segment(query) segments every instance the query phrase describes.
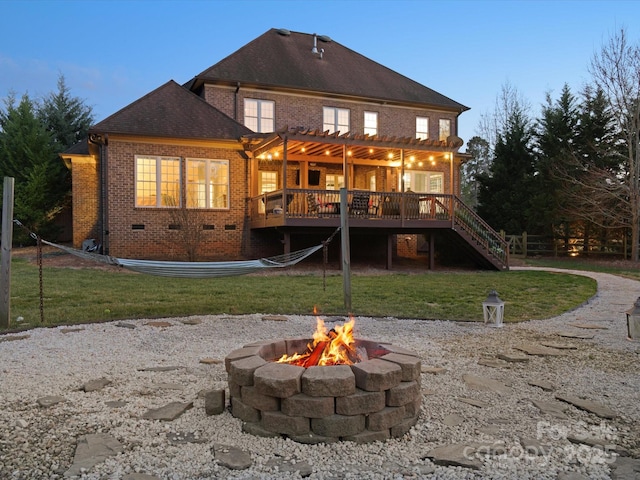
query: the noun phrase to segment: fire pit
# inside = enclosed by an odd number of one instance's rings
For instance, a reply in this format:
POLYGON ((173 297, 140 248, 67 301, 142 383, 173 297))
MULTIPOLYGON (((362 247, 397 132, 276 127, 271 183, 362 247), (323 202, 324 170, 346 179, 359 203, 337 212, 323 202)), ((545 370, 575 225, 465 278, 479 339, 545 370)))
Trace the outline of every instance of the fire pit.
POLYGON ((417 421, 420 412, 421 398, 420 385, 421 361, 415 353, 391 344, 352 338, 353 320, 327 332, 322 321, 318 319, 318 326, 313 338, 297 338, 255 342, 233 351, 224 359, 227 372, 232 416, 243 420, 243 431, 262 436, 285 436, 302 443, 325 443, 346 440, 362 443, 383 440, 404 435, 417 421))

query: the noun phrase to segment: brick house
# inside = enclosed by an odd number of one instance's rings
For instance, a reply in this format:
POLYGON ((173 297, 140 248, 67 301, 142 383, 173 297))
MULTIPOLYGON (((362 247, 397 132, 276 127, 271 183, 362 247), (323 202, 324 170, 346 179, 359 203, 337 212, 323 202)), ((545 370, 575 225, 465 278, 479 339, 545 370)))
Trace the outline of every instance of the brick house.
MULTIPOLYGON (((463 142, 457 135, 458 116, 468 108, 355 52, 325 36, 271 29, 183 85, 170 81, 90 128, 89 141, 61 155, 72 173, 74 246, 81 247, 87 239, 96 239, 105 253, 123 258, 212 260, 254 258, 278 254, 316 244, 330 235, 347 217, 353 261, 381 262, 391 269, 394 258, 424 256, 432 269, 437 259, 449 256, 469 258, 482 267, 508 269, 508 251, 502 239, 458 198, 460 183, 459 170, 466 157, 458 151, 463 142)), ((331 256, 339 257, 339 242, 333 242, 331 256)))

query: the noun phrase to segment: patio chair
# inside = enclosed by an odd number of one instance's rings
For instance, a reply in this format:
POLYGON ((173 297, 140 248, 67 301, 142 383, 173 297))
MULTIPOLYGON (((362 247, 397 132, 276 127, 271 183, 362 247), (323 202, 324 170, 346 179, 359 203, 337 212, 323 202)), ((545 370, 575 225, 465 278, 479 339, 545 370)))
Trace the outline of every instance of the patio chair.
POLYGON ((312 193, 307 193, 307 198, 308 212, 306 212, 310 215, 317 215, 319 212, 319 206, 316 199, 315 195, 312 193))

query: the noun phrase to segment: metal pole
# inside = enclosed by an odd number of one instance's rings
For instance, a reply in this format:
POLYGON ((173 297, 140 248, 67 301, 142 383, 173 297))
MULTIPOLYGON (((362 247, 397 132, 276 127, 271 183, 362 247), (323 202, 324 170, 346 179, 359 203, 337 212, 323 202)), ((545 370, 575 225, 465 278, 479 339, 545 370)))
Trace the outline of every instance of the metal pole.
POLYGON ((10 302, 11 280, 11 254, 13 230, 14 183, 14 178, 10 177, 4 177, 3 192, 2 227, 0 242, 1 253, 0 258, 0 288, 2 297, 0 300, 0 327, 8 328, 10 323, 10 302))
POLYGON ((347 188, 344 187, 340 189, 340 209, 341 231, 342 266, 343 278, 344 306, 349 314, 351 311, 351 293, 350 270, 350 244, 349 237, 348 214, 347 188))

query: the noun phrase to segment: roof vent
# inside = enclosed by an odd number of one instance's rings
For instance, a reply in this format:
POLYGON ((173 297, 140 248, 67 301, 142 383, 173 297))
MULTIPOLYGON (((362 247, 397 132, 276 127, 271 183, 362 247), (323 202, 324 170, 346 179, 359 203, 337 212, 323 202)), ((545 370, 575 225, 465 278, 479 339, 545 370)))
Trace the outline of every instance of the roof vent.
POLYGON ((285 29, 277 29, 276 32, 281 35, 284 36, 290 36, 291 32, 289 30, 285 29))
POLYGON ((313 46, 312 50, 311 50, 314 55, 318 55, 321 60, 323 57, 324 49, 318 49, 317 46, 317 42, 318 38, 322 39, 323 38, 328 38, 330 37, 322 36, 318 37, 314 32, 313 37, 313 46))
POLYGON ((328 43, 332 42, 332 40, 329 36, 323 35, 321 35, 317 37, 318 39, 319 40, 323 42, 328 43))

